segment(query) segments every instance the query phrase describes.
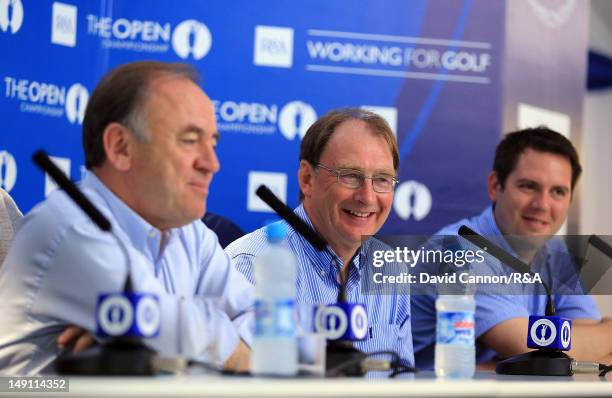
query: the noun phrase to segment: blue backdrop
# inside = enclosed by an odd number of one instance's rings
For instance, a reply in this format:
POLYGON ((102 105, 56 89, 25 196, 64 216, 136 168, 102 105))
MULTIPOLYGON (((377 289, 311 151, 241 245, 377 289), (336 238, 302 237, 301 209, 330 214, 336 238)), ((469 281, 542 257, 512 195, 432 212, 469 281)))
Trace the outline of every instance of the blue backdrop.
POLYGON ((252 193, 260 182, 265 182, 291 206, 297 206, 298 192, 296 177, 300 139, 312 121, 332 108, 348 106, 369 107, 384 116, 396 131, 401 155, 401 169, 392 214, 383 231, 390 233, 430 233, 445 224, 477 212, 487 204, 485 181, 500 134, 502 99, 501 79, 505 12, 505 1, 477 0, 451 1, 402 0, 372 1, 345 0, 204 2, 196 0, 177 2, 157 0, 137 2, 124 0, 75 2, 43 0, 0 0, 0 71, 2 90, 0 101, 0 183, 26 212, 54 187, 30 161, 31 153, 44 147, 75 180, 80 180, 82 167, 81 122, 89 95, 102 75, 118 64, 145 59, 193 63, 202 74, 204 89, 215 102, 221 139, 218 149, 222 167, 214 179, 208 209, 233 219, 247 232, 258 227, 271 215, 252 193))

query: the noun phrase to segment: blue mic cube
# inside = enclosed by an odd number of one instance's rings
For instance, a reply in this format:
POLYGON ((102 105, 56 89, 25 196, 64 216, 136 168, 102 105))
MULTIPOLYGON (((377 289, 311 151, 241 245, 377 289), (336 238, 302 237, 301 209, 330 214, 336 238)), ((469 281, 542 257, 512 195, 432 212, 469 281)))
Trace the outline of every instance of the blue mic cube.
POLYGON ((355 341, 362 340, 367 336, 368 326, 367 312, 362 304, 358 304, 343 302, 321 306, 315 315, 316 331, 325 333, 327 339, 332 340, 355 341))
POLYGON ((147 293, 103 293, 98 296, 98 300, 96 308, 96 335, 103 337, 128 337, 147 338, 159 336, 161 321, 161 314, 159 298, 156 295, 147 293))
POLYGON ((555 316, 539 316, 533 315, 529 317, 528 336, 527 344, 528 348, 557 350, 568 351, 571 349, 571 331, 572 321, 566 318, 555 316))

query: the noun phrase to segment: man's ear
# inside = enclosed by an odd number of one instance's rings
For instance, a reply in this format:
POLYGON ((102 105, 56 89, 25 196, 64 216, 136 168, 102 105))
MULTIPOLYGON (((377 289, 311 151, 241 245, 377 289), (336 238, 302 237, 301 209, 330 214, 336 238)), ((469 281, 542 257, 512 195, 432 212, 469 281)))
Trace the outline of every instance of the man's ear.
POLYGON ((121 124, 116 122, 112 122, 105 127, 103 134, 103 144, 107 161, 112 167, 119 171, 127 171, 131 167, 134 148, 133 142, 135 138, 126 127, 121 124))
POLYGON ((497 174, 495 171, 491 171, 491 172, 488 177, 487 189, 489 197, 493 203, 494 202, 495 202, 499 192, 501 192, 502 188, 497 174))
POLYGON ((304 194, 304 197, 308 197, 311 196, 314 182, 314 169, 310 163, 305 160, 301 160, 298 173, 298 181, 301 192, 304 194))

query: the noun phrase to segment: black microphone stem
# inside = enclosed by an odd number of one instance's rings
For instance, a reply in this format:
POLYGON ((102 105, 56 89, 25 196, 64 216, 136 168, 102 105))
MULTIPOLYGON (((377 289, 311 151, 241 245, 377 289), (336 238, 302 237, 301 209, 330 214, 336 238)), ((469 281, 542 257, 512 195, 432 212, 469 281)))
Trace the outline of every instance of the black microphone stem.
POLYGON ((108 220, 68 178, 49 158, 45 151, 39 150, 33 154, 32 158, 35 163, 52 178, 59 187, 64 190, 69 197, 76 203, 81 210, 85 212, 92 221, 103 231, 111 231, 111 225, 108 220))
MULTIPOLYGON (((503 263, 509 266, 518 272, 535 276, 528 265, 517 258, 511 255, 504 250, 473 230, 463 224, 459 229, 458 234, 463 237, 475 245, 484 250, 503 263)), ((552 293, 550 287, 542 281, 541 282, 546 291, 547 299, 545 314, 547 316, 555 316, 556 312, 552 298, 552 293)))
POLYGON ((37 150, 32 157, 36 165, 49 175, 55 182, 77 205, 102 231, 109 232, 111 236, 115 239, 125 256, 127 264, 127 272, 124 284, 124 291, 129 292, 133 292, 132 280, 131 279, 132 266, 129 254, 124 244, 113 231, 111 223, 76 186, 51 160, 44 150, 37 150))
POLYGON ((592 234, 589 238, 588 242, 607 256, 612 259, 612 246, 596 235, 592 234))
POLYGON ((314 247, 321 252, 326 249, 327 243, 320 235, 294 213, 290 208, 277 198, 271 190, 266 185, 260 185, 256 191, 257 196, 263 200, 267 204, 282 218, 288 223, 310 243, 314 247))

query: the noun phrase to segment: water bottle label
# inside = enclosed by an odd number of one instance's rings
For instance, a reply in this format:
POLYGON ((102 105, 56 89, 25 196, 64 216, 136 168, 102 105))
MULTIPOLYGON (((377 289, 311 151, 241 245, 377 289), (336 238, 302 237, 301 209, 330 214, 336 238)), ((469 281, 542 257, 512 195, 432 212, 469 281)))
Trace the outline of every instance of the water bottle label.
POLYGON ((475 325, 473 312, 466 311, 464 312, 438 312, 437 321, 437 344, 444 344, 467 345, 474 346, 474 325, 475 325))
POLYGON ((294 300, 283 299, 274 301, 262 300, 256 300, 255 305, 255 316, 256 320, 255 331, 255 335, 259 337, 290 337, 295 335, 295 323, 294 314, 295 304, 294 300))

